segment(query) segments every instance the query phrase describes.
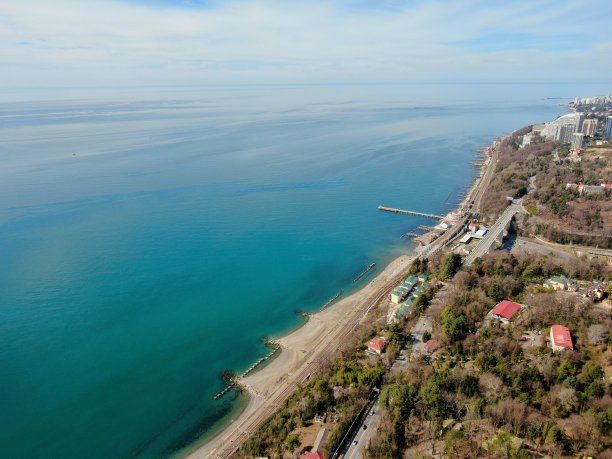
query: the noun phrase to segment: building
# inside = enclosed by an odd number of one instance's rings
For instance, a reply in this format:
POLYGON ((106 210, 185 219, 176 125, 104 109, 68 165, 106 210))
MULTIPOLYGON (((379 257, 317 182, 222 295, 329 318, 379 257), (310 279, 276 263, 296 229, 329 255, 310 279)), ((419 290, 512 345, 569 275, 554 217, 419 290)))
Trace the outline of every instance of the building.
POLYGON ((434 352, 438 347, 438 343, 435 339, 431 339, 424 343, 423 347, 425 352, 430 354, 434 352))
POLYGON ((482 239, 486 234, 488 230, 488 228, 482 226, 475 232, 474 237, 478 239, 482 239))
POLYGON ((522 307, 522 305, 508 300, 504 300, 497 304, 489 313, 490 316, 502 322, 503 323, 508 324, 516 315, 522 307))
POLYGON ((584 136, 586 136, 582 133, 574 133, 573 135, 572 133, 571 144, 571 150, 575 152, 579 152, 582 148, 582 147, 584 140, 584 136))
POLYGON ((585 136, 590 137, 594 136, 596 134, 598 125, 598 120, 596 119, 588 119, 583 122, 583 127, 582 131, 585 136))
POLYGON ((397 304, 401 303, 406 296, 408 295, 409 291, 409 290, 404 287, 400 286, 393 290, 390 295, 390 299, 392 303, 397 304))
POLYGON ((572 139, 572 135, 577 132, 576 126, 572 124, 564 124, 559 127, 558 132, 558 136, 554 139, 563 143, 570 143, 572 139))
POLYGON ((577 291, 577 285, 564 275, 560 275, 558 276, 552 276, 551 278, 544 282, 543 286, 547 288, 551 288, 555 290, 566 290, 577 291))
POLYGON ((541 124, 536 124, 532 126, 532 135, 537 135, 542 136, 542 131, 545 129, 546 125, 545 123, 541 124))
POLYGON ((475 232, 479 229, 479 225, 477 223, 473 222, 468 225, 469 232, 475 232))
POLYGON ((587 185, 581 184, 578 189, 580 194, 601 194, 605 192, 606 188, 602 186, 598 185, 587 185))
POLYGON ((608 116, 607 119, 607 121, 605 129, 605 137, 608 139, 612 139, 612 116, 608 116))
POLYGON ((573 113, 564 115, 549 123, 541 130, 541 135, 548 140, 559 141, 569 143, 571 140, 571 134, 581 131, 583 117, 582 113, 573 113))
POLYGON ((320 452, 316 451, 315 452, 311 451, 309 452, 307 452, 300 456, 300 459, 323 459, 323 455, 320 452))
POLYGON ((565 349, 569 349, 573 350, 573 344, 570 331, 567 327, 560 325, 552 325, 550 332, 550 336, 551 346, 554 351, 561 351, 565 349))
POLYGON ((368 345, 368 351, 381 355, 383 353, 386 346, 386 341, 384 337, 378 337, 371 339, 368 345))
POLYGON ((532 139, 532 135, 531 134, 527 134, 522 137, 521 146, 519 147, 523 148, 531 144, 532 139))

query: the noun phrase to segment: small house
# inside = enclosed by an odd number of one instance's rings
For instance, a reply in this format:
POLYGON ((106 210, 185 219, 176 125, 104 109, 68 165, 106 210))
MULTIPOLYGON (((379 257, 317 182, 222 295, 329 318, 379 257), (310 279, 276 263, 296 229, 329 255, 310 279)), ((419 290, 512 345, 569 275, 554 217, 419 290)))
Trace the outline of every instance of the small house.
POLYGON ((368 345, 368 351, 373 353, 380 354, 379 355, 383 353, 387 343, 384 337, 378 337, 371 339, 368 345))
POLYGON ((544 287, 549 288, 556 290, 564 290, 577 291, 577 285, 564 275, 557 276, 553 276, 543 283, 544 287))
POLYGON ((477 223, 473 222, 468 225, 468 227, 469 231, 474 233, 479 230, 479 225, 477 223))
POLYGON ((560 325, 552 325, 550 332, 550 336, 551 346, 554 351, 561 351, 567 349, 573 350, 573 344, 570 331, 567 327, 560 325))
POLYGON ((522 305, 518 303, 508 300, 504 300, 497 304, 489 313, 490 316, 502 322, 503 323, 508 324, 516 315, 522 307, 522 305))

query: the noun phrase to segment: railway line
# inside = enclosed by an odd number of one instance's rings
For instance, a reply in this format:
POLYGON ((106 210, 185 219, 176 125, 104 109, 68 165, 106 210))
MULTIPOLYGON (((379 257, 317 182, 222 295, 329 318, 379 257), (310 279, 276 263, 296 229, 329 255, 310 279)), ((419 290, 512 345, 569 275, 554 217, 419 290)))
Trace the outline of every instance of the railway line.
POLYGON ((278 408, 296 389, 298 385, 304 383, 314 374, 318 372, 329 359, 329 355, 340 349, 354 330, 362 323, 370 309, 380 303, 408 273, 402 272, 388 281, 380 289, 365 300, 360 307, 355 308, 342 324, 332 329, 333 336, 331 340, 335 346, 330 349, 328 340, 322 340, 318 342, 311 352, 308 361, 296 372, 283 382, 281 386, 269 396, 259 410, 257 415, 245 421, 237 427, 233 434, 216 450, 212 452, 211 457, 222 459, 232 456, 244 443, 278 408))

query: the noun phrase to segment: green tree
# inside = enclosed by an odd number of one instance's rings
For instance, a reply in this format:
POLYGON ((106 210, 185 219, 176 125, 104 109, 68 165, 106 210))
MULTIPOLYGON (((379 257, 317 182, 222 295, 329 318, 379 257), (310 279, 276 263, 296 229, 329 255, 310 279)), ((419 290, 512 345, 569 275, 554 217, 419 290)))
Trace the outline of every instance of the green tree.
POLYGON ((500 301, 504 298, 504 290, 503 288, 500 284, 496 283, 492 283, 487 290, 487 295, 494 300, 499 302, 500 301))
POLYGON ((439 276, 441 280, 445 280, 453 277, 460 268, 462 263, 461 257, 457 254, 453 253, 449 253, 446 257, 440 269, 439 276))
POLYGON ((443 329, 452 341, 459 341, 466 337, 469 332, 467 326, 468 322, 464 312, 456 312, 454 308, 448 306, 441 312, 442 323, 443 329))

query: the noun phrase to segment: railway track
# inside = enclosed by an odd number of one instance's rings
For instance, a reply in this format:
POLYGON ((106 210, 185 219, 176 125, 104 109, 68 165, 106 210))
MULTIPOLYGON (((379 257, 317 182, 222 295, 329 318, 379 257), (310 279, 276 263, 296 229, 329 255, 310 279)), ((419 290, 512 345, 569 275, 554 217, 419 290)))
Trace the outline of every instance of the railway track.
MULTIPOLYGON (((280 406, 296 389, 298 385, 308 380, 310 376, 318 372, 329 359, 328 355, 335 354, 353 331, 367 315, 370 309, 380 303, 383 298, 388 295, 408 273, 402 272, 384 284, 378 291, 374 293, 359 307, 354 309, 353 313, 341 324, 332 329, 333 337, 330 342, 335 343, 335 348, 330 349, 328 340, 319 341, 310 354, 310 360, 288 379, 282 383, 283 387, 278 389, 268 397, 256 416, 244 421, 224 443, 211 453, 210 457, 224 459, 236 453, 239 449, 248 439, 280 406)), ((494 171, 498 156, 498 150, 492 152, 490 162, 480 182, 476 186, 474 195, 470 201, 474 210, 479 211, 481 199, 488 186, 494 171)), ((438 247, 446 245, 448 241, 443 238, 433 244, 438 247)))
POLYGON ((331 350, 327 340, 319 341, 311 352, 309 360, 289 379, 284 382, 282 387, 272 394, 260 409, 257 415, 243 422, 221 447, 211 453, 211 457, 222 459, 229 457, 236 452, 257 429, 260 425, 264 423, 296 389, 298 385, 308 380, 310 376, 318 372, 329 359, 328 355, 333 354, 342 347, 342 345, 350 335, 360 324, 370 309, 380 303, 408 273, 402 272, 391 279, 364 301, 362 305, 354 310, 342 324, 332 329, 333 336, 331 340, 336 346, 331 350))

